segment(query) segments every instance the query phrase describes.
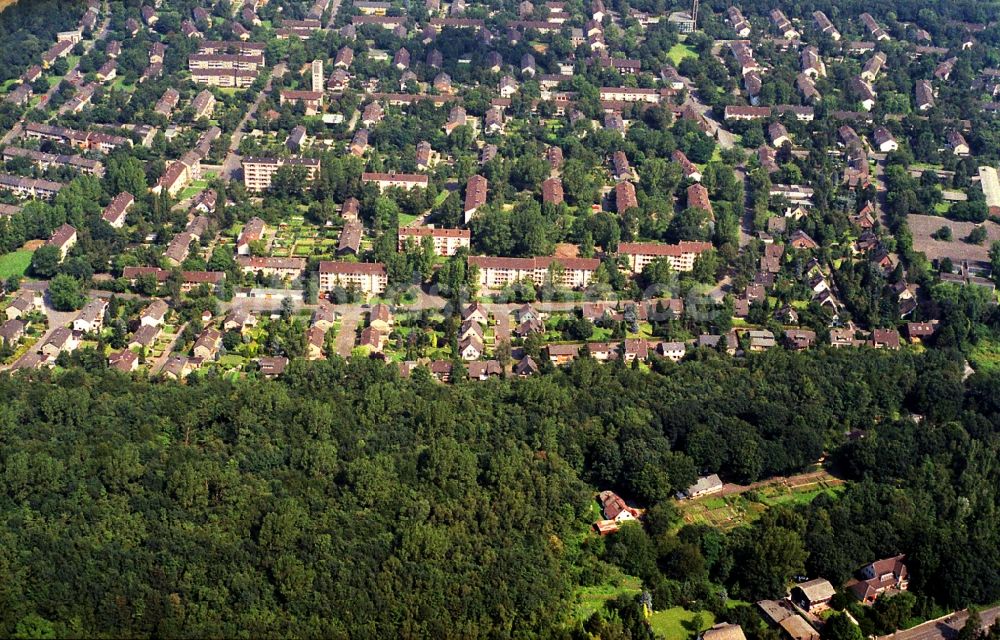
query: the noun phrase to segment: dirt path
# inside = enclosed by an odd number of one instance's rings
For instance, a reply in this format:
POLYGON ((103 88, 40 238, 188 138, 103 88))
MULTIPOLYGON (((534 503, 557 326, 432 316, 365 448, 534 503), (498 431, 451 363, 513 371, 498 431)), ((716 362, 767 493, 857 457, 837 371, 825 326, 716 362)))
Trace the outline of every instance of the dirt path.
POLYGON ((843 484, 843 480, 835 477, 825 470, 809 472, 788 477, 777 477, 771 478, 746 485, 742 485, 731 483, 724 484, 722 491, 719 495, 723 496, 738 495, 748 491, 773 486, 780 486, 790 489, 799 489, 812 485, 824 483, 830 485, 836 485, 843 484))

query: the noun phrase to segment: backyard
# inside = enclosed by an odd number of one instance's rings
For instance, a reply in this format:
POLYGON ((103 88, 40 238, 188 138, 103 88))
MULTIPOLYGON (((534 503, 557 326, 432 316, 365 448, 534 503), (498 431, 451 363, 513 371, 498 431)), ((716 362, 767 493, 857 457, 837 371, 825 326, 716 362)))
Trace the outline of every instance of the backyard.
POLYGON ((5 279, 11 276, 23 276, 30 265, 32 256, 34 251, 22 249, 0 256, 0 279, 5 279))

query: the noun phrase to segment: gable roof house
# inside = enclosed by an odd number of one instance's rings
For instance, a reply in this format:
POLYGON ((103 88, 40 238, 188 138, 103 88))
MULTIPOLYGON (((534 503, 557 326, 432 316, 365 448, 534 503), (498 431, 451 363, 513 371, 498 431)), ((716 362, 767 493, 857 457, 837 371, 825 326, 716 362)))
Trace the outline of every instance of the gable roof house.
POLYGON ((827 609, 832 598, 835 594, 835 590, 829 580, 818 578, 794 586, 791 591, 791 600, 810 613, 817 613, 827 609))
POLYGON ((877 598, 883 594, 906 590, 908 586, 909 573, 902 554, 893 557, 878 560, 862 568, 860 572, 861 580, 849 586, 850 591, 864 604, 869 605, 874 603, 877 598))
POLYGON ((934 107, 934 90, 929 80, 922 79, 917 81, 915 89, 916 103, 918 110, 922 111, 926 111, 934 107))

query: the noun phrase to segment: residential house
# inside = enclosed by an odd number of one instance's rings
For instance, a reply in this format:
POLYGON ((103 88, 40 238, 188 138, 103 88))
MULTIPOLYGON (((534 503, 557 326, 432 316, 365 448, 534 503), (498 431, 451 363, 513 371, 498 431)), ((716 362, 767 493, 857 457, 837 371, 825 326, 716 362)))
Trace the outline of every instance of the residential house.
POLYGON ((860 572, 861 579, 849 586, 849 590, 864 604, 869 605, 874 603, 877 598, 886 593, 892 594, 897 592, 907 590, 908 586, 909 573, 902 554, 893 557, 879 560, 863 567, 860 572))
POLYGON ((59 249, 60 253, 60 260, 64 260, 68 253, 77 242, 77 232, 75 228, 68 224, 63 224, 55 230, 47 242, 45 246, 53 246, 59 249))
POLYGON ((696 482, 684 491, 684 496, 690 499, 698 498, 722 492, 723 487, 723 483, 717 474, 712 474, 707 476, 699 477, 696 482))
POLYGON ((818 578, 794 586, 791 591, 791 600, 800 607, 810 613, 819 613, 829 608, 829 603, 835 594, 835 590, 829 580, 818 578))

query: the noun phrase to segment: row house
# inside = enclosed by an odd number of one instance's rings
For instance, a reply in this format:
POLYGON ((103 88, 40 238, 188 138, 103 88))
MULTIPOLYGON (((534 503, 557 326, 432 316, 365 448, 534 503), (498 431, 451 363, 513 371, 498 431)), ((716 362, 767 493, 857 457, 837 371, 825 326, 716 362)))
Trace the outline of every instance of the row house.
POLYGON ((53 167, 65 167, 77 170, 81 173, 98 177, 104 177, 104 164, 98 161, 78 156, 59 154, 53 154, 17 147, 9 146, 4 148, 3 157, 4 161, 9 161, 15 158, 23 158, 29 160, 36 166, 43 170, 53 167))
POLYGON ((549 257, 517 258, 482 256, 469 256, 469 265, 479 268, 479 285, 487 289, 499 289, 521 280, 529 280, 537 286, 543 286, 550 281, 550 276, 557 277, 558 281, 553 284, 576 289, 587 287, 600 263, 598 259, 549 257))
POLYGON ((552 177, 545 180, 541 183, 542 202, 544 204, 561 205, 564 201, 564 191, 562 182, 559 177, 552 177))
POLYGON ((724 119, 728 121, 733 120, 741 120, 745 121, 766 119, 770 117, 772 112, 771 107, 742 106, 738 105, 727 105, 724 110, 724 119))
POLYGON ((317 114, 322 108, 323 102, 323 93, 318 91, 284 90, 279 91, 279 104, 303 105, 305 110, 305 115, 309 116, 317 114))
POLYGON ((72 42, 64 41, 62 42, 58 42, 53 45, 42 55, 42 67, 46 69, 50 68, 54 62, 60 58, 67 57, 74 46, 72 42))
POLYGON ((72 326, 74 331, 82 333, 86 333, 100 331, 104 324, 104 316, 108 306, 108 300, 97 298, 89 301, 81 310, 78 315, 73 321, 72 326))
POLYGON ((488 182, 486 178, 480 175, 473 175, 468 179, 466 187, 464 209, 464 220, 467 225, 478 209, 486 203, 488 191, 488 182))
POLYGON ((863 67, 860 75, 862 79, 868 82, 874 82, 878 76, 885 64, 887 59, 884 53, 880 52, 875 52, 866 62, 863 67))
POLYGON ((639 207, 635 187, 631 182, 625 181, 621 181, 616 183, 614 190, 615 196, 616 213, 623 214, 630 209, 639 207))
MULTIPOLYGON (((181 271, 181 290, 187 292, 204 284, 216 289, 225 281, 225 272, 191 271, 181 271)), ((156 267, 124 267, 123 272, 123 277, 130 282, 130 286, 135 286, 140 277, 153 276, 159 284, 165 284, 172 272, 156 267)))
POLYGON ((172 266, 179 266, 189 255, 191 245, 195 240, 194 236, 190 233, 185 231, 177 234, 172 238, 163 255, 172 266))
POLYGON ((672 154, 672 158, 674 162, 678 163, 681 167, 684 177, 695 182, 700 182, 702 178, 702 174, 698 168, 681 150, 677 149, 672 154))
POLYGON ((77 242, 78 237, 76 228, 68 224, 63 224, 54 231, 46 243, 46 246, 56 247, 60 253, 60 260, 64 260, 72 248, 77 242))
POLYGON ((435 255, 442 256, 453 256, 462 248, 469 248, 471 240, 471 231, 464 229, 437 228, 433 226, 424 227, 400 227, 398 231, 398 250, 402 251, 407 240, 411 240, 419 245, 425 237, 429 237, 433 242, 435 255))
POLYGON ((98 151, 105 154, 109 153, 123 146, 132 146, 132 141, 128 138, 100 132, 86 132, 66 128, 35 123, 28 123, 24 128, 24 135, 29 139, 51 140, 81 149, 98 151))
POLYGON ((405 27, 407 18, 400 16, 374 16, 356 15, 351 17, 351 23, 355 28, 367 25, 376 25, 390 31, 394 30, 398 27, 405 27))
POLYGON ((709 197, 708 191, 704 186, 699 183, 695 183, 688 186, 686 191, 687 201, 687 207, 702 210, 707 212, 709 216, 714 218, 714 212, 709 197))
POLYGON ((201 170, 200 163, 200 157, 195 153, 189 152, 179 160, 175 160, 168 165, 164 173, 150 190, 153 194, 168 193, 172 198, 178 195, 191 181, 199 179, 201 170))
POLYGON ((770 13, 770 18, 775 27, 778 34, 784 39, 793 40, 799 38, 800 34, 793 26, 791 22, 783 12, 779 9, 775 8, 770 13))
POLYGON ((889 40, 890 36, 869 13, 865 12, 858 16, 870 34, 876 41, 889 40))
POLYGON ((738 38, 748 38, 751 33, 751 26, 737 6, 730 6, 727 11, 727 20, 735 32, 738 38))
POLYGON ((244 225, 236 241, 236 251, 237 255, 250 255, 252 248, 252 243, 259 242, 264 238, 266 231, 266 224, 260 217, 253 217, 244 225))
POLYGON ((934 90, 929 80, 921 79, 916 82, 915 91, 916 105, 919 111, 926 111, 934 107, 935 102, 934 97, 934 90))
POLYGON ((0 190, 7 191, 19 198, 44 199, 51 199, 62 189, 64 184, 42 179, 27 178, 8 174, 0 174, 0 190))
POLYGON ((208 90, 201 90, 192 101, 191 105, 193 112, 193 119, 196 120, 203 118, 210 118, 213 114, 216 102, 215 96, 208 90))
POLYGON ((180 98, 180 93, 175 89, 169 86, 161 97, 156 103, 154 107, 154 112, 160 114, 169 119, 173 110, 179 102, 180 98))
POLYGON ((124 226, 127 212, 131 208, 135 201, 134 197, 131 193, 123 192, 117 195, 102 212, 102 219, 114 228, 121 228, 124 226))
POLYGON ((826 68, 817 47, 811 45, 804 48, 800 56, 800 64, 802 73, 813 78, 822 77, 826 77, 826 68))
POLYGON ((866 82, 859 76, 855 76, 851 78, 849 85, 850 92, 865 111, 871 111, 874 107, 877 95, 870 84, 866 82))
POLYGON ((828 36, 833 40, 838 42, 841 38, 841 34, 836 28, 824 12, 817 10, 813 12, 814 21, 818 30, 824 35, 828 36))
POLYGON ((357 157, 362 157, 368 151, 369 133, 367 129, 361 128, 353 134, 349 149, 351 154, 357 157))

